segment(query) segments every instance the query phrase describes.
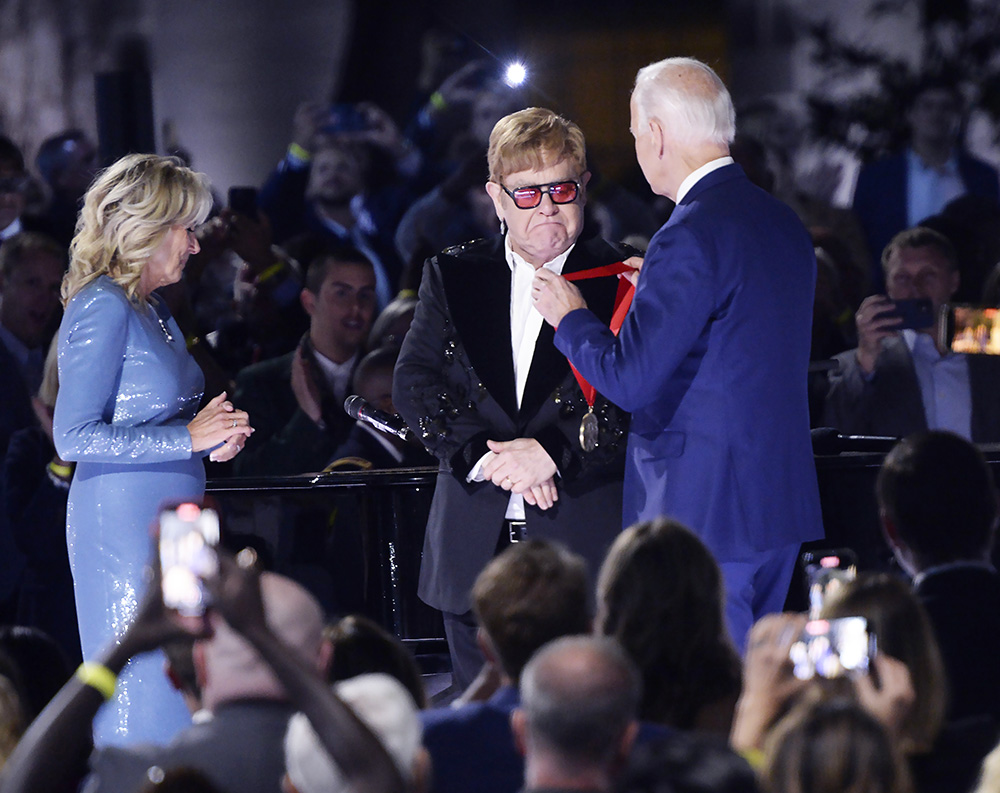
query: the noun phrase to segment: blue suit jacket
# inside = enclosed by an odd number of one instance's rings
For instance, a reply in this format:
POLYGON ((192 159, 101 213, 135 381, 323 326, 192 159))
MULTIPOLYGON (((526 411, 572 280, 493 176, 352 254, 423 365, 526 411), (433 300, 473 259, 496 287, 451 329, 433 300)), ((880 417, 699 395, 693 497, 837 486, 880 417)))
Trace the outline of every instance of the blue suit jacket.
POLYGON ((630 311, 617 338, 587 310, 573 311, 562 320, 554 341, 601 394, 633 414, 628 443, 623 516, 625 525, 667 514, 694 529, 718 558, 731 559, 823 536, 807 406, 807 371, 816 267, 811 240, 792 210, 752 184, 738 165, 731 164, 711 172, 696 184, 651 241, 630 311))
MULTIPOLYGON (((419 715, 423 726, 423 742, 431 756, 432 776, 431 793, 514 793, 524 789, 524 759, 516 747, 510 723, 511 714, 520 704, 519 690, 513 686, 503 686, 488 701, 470 703, 458 708, 440 708, 421 711, 419 715)), ((663 740, 674 734, 674 729, 660 724, 640 722, 636 746, 663 740)))

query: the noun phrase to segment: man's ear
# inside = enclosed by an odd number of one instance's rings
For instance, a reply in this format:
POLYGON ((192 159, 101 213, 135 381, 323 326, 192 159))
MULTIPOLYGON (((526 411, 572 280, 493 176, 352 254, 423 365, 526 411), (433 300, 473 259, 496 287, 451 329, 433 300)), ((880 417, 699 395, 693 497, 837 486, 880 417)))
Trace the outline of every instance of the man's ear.
POLYGON ((476 638, 477 645, 486 662, 491 664, 499 669, 500 667, 498 656, 489 637, 484 629, 481 627, 477 629, 476 638))
POLYGON ((879 515, 883 535, 900 567, 910 576, 916 575, 921 570, 921 565, 916 558, 913 550, 901 536, 897 527, 884 509, 880 508, 879 515))
POLYGON ((181 693, 184 693, 184 686, 183 682, 169 661, 164 661, 164 673, 173 689, 181 693))
POLYGON ((421 746, 414 757, 412 771, 412 781, 410 787, 411 793, 427 793, 431 789, 432 765, 431 757, 427 749, 423 746, 421 746))
POLYGON ((306 313, 311 317, 315 310, 317 296, 307 289, 303 289, 300 293, 300 301, 306 313))
POLYGON ((667 147, 667 136, 665 131, 659 120, 653 118, 648 121, 654 145, 660 159, 665 155, 667 147))
POLYGON ((579 181, 581 185, 581 193, 577 200, 581 206, 585 206, 587 197, 586 192, 586 188, 590 180, 592 175, 590 171, 585 171, 579 176, 579 181))
POLYGON ((500 221, 504 221, 504 215, 502 201, 504 194, 503 190, 500 185, 492 181, 488 181, 485 186, 487 192, 493 201, 497 217, 500 221))
POLYGON ((317 658, 317 672, 325 679, 327 678, 333 661, 334 647, 332 642, 325 638, 321 643, 317 658))
POLYGON ((617 761, 621 768, 624 768, 631 753, 634 743, 639 731, 639 723, 633 720, 625 729, 619 741, 618 750, 618 759, 617 761))
POLYGON ((961 279, 960 272, 957 268, 949 274, 949 279, 951 287, 950 289, 949 298, 953 298, 959 288, 961 279))
POLYGON ((879 508, 879 517, 883 535, 891 549, 900 548, 904 543, 901 542, 898 531, 885 509, 879 508))
POLYGON ((522 757, 526 756, 527 742, 527 721, 525 711, 521 708, 517 708, 511 713, 510 720, 511 728, 516 748, 522 757))

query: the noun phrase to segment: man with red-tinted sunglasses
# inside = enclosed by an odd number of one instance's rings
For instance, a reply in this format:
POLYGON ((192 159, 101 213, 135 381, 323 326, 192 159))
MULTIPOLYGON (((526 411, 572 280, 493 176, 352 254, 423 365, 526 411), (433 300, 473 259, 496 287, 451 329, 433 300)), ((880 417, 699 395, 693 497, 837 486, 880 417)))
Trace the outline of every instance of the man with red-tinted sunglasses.
POLYGON ((553 331, 531 305, 531 282, 539 268, 567 274, 609 275, 579 281, 592 309, 608 325, 614 312, 618 280, 611 266, 631 252, 598 239, 580 241, 588 180, 584 136, 578 127, 546 109, 530 108, 503 117, 492 130, 488 153, 490 180, 486 186, 501 224, 501 236, 449 248, 426 263, 415 317, 400 354, 394 377, 393 403, 440 464, 421 565, 419 596, 444 614, 456 685, 464 689, 482 665, 469 595, 476 576, 500 548, 528 537, 560 541, 586 558, 593 573, 620 528, 626 414, 577 380, 565 357, 552 345, 553 331))

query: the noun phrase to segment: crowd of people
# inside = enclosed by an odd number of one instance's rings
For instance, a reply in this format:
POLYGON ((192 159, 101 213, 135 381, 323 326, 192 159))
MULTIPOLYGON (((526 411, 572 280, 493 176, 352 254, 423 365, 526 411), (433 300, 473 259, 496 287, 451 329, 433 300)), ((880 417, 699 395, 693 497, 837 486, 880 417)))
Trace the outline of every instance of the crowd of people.
POLYGON ((632 526, 619 536, 600 570, 595 603, 584 559, 560 544, 534 539, 513 544, 488 563, 472 587, 482 668, 474 684, 449 706, 429 707, 416 660, 398 639, 373 623, 353 616, 327 627, 319 604, 299 583, 258 569, 252 557, 222 555, 218 572, 206 581, 215 599, 207 620, 182 620, 162 606, 158 561, 135 620, 64 685, 51 673, 40 702, 27 699, 24 684, 53 648, 36 648, 32 657, 11 634, 0 639, 3 651, 4 789, 18 793, 59 790, 138 790, 273 791, 283 784, 296 791, 427 791, 656 790, 903 793, 964 790, 995 791, 1000 688, 993 666, 1000 635, 1000 578, 989 563, 998 519, 998 489, 979 449, 951 432, 925 430, 898 443, 879 470, 877 494, 886 540, 913 584, 898 576, 861 573, 827 598, 816 622, 799 613, 772 614, 755 623, 742 661, 725 626, 720 570, 705 545, 684 525, 665 518, 632 526), (191 724, 164 745, 94 746, 94 719, 130 658, 160 647, 168 649, 165 677, 184 692, 191 724), (874 641, 865 649, 867 664, 847 671, 849 647, 833 644, 844 666, 802 675, 794 648, 816 625, 862 616, 874 641))
POLYGON ((694 59, 670 58, 639 71, 629 113, 638 163, 659 204, 598 180, 579 126, 493 80, 477 61, 448 76, 402 127, 375 105, 301 105, 288 148, 259 190, 233 189, 226 203, 179 157, 132 154, 98 171, 94 144, 76 129, 41 143, 32 172, 13 141, 0 135, 0 621, 0 639, 0 785, 14 793, 60 790, 350 791, 737 790, 898 793, 972 790, 995 791, 993 748, 1000 737, 1000 680, 990 666, 1000 637, 1000 579, 992 565, 998 490, 976 443, 1000 442, 997 358, 943 349, 944 307, 954 301, 998 305, 1000 187, 996 171, 960 151, 961 93, 937 79, 919 83, 908 100, 912 137, 905 152, 862 169, 852 213, 824 213, 769 176, 766 144, 737 135, 732 100, 714 71, 694 59), (361 616, 334 619, 301 583, 222 553, 207 618, 186 622, 164 608, 146 529, 164 500, 201 500, 207 479, 419 466, 439 466, 421 566, 420 598, 443 613, 457 701, 430 709, 415 661, 398 640, 361 616), (809 426, 900 439, 880 470, 877 494, 884 536, 905 575, 861 574, 825 603, 817 623, 782 611, 801 543, 823 537, 809 426), (808 636, 852 616, 866 620, 865 665, 835 679, 804 675, 793 661, 808 636), (381 433, 343 410, 348 395, 409 424, 410 440, 381 433))

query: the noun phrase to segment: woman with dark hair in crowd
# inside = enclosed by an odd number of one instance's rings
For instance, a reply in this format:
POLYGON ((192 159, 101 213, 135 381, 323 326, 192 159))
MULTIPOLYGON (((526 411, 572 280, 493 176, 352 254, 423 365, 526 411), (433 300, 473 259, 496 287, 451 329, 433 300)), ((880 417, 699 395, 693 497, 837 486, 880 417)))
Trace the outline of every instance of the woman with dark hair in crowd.
POLYGON ((675 521, 663 518, 629 527, 615 540, 602 566, 598 581, 598 609, 595 631, 618 639, 640 669, 643 679, 643 698, 639 718, 680 728, 728 734, 741 684, 741 664, 725 626, 721 576, 717 564, 703 543, 689 530, 675 521))

